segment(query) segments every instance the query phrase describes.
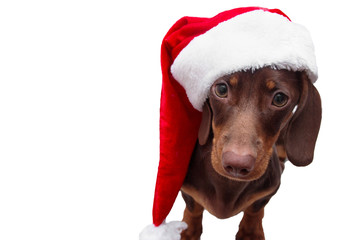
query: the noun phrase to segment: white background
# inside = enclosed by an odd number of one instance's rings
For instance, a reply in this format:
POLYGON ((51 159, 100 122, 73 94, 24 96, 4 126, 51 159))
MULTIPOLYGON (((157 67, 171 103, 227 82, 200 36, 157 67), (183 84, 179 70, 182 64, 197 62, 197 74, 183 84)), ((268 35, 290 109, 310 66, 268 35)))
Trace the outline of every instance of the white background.
MULTIPOLYGON (((255 1, 164 0, 160 1, 82 1, 78 0, 48 1, 0 1, 0 240, 21 239, 137 239, 140 231, 151 222, 152 201, 158 162, 158 125, 161 82, 160 59, 160 45, 163 37, 175 21, 185 15, 211 17, 224 10, 244 6, 259 6, 282 9, 294 22, 303 24, 310 30, 315 44, 320 78, 316 84, 323 101, 323 120, 313 164, 305 168, 297 168, 287 163, 280 190, 265 208, 264 228, 267 239, 360 239, 359 226, 360 135, 359 92, 360 37, 359 30, 360 16, 356 1, 273 0, 255 1)), ((204 217, 204 232, 202 240, 234 239, 242 215, 226 220, 219 220, 206 213, 204 217)), ((180 196, 167 220, 181 220, 184 205, 180 196)))

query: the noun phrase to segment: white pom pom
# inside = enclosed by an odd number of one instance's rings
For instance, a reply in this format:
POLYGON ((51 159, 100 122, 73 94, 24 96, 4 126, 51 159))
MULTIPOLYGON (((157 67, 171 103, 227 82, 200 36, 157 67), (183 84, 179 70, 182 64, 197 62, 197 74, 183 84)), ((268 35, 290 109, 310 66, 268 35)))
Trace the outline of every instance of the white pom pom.
POLYGON ((181 238, 181 232, 187 228, 187 224, 185 222, 177 221, 172 221, 174 222, 165 223, 165 222, 160 225, 156 227, 152 224, 148 226, 141 232, 139 236, 139 240, 180 240, 181 238))

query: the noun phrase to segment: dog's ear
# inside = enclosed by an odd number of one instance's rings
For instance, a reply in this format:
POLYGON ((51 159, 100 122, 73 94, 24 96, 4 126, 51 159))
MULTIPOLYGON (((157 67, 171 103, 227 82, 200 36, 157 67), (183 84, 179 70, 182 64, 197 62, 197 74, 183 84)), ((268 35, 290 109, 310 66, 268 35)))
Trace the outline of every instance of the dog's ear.
POLYGON ((297 166, 307 166, 312 162, 314 153, 315 145, 320 127, 322 112, 320 95, 308 78, 305 72, 301 72, 299 77, 302 84, 302 91, 297 109, 294 115, 290 121, 285 136, 285 148, 287 156, 291 163, 297 166))
POLYGON ((210 106, 210 104, 207 99, 204 104, 202 114, 202 118, 198 134, 199 145, 205 145, 208 139, 210 133, 212 120, 212 112, 210 106))

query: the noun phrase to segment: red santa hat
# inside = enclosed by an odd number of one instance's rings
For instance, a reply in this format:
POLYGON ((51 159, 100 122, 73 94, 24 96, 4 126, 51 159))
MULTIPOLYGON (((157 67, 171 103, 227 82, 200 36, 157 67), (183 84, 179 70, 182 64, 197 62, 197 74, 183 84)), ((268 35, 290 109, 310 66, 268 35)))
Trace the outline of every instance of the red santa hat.
POLYGON ((144 240, 151 239, 179 239, 168 236, 162 238, 155 233, 155 229, 162 229, 161 234, 179 234, 186 226, 182 223, 171 223, 172 230, 167 230, 162 224, 171 210, 186 175, 191 156, 196 143, 200 124, 202 107, 207 97, 211 86, 218 77, 240 71, 255 70, 264 67, 271 67, 275 69, 286 69, 296 71, 305 71, 310 79, 315 82, 317 78, 317 69, 313 44, 309 32, 302 26, 292 22, 281 10, 256 7, 249 7, 230 10, 221 13, 212 18, 185 17, 176 22, 163 39, 161 51, 161 63, 163 78, 160 112, 160 159, 156 184, 153 209, 153 224, 150 230, 143 231, 140 238, 144 240), (155 234, 152 238, 150 234, 155 234))

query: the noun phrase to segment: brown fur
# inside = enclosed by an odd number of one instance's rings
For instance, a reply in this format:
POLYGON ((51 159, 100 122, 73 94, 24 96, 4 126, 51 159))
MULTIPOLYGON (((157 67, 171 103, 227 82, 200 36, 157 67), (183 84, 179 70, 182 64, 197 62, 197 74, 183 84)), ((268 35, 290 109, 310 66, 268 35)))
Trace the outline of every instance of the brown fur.
POLYGON ((233 87, 237 87, 237 84, 239 80, 235 75, 230 78, 230 83, 233 87))
POLYGON ((319 95, 304 73, 264 68, 253 72, 240 72, 225 76, 217 80, 210 91, 209 98, 204 106, 203 117, 199 133, 199 141, 194 150, 186 178, 182 187, 182 192, 186 205, 183 219, 190 227, 182 233, 182 240, 199 240, 202 232, 202 213, 205 209, 215 216, 222 219, 231 217, 243 211, 245 212, 236 236, 236 240, 251 239, 265 239, 261 224, 264 213, 264 207, 280 186, 280 179, 284 166, 285 157, 289 159, 292 163, 299 166, 307 165, 312 161, 313 153, 321 119, 321 104, 319 95), (284 107, 278 107, 272 104, 274 95, 279 92, 283 92, 289 99, 284 107), (222 98, 217 96, 214 89, 217 84, 226 84, 228 88, 227 96, 222 98), (294 115, 293 110, 298 105, 297 110, 294 115), (239 161, 240 169, 236 168, 239 161), (241 165, 246 164, 246 169, 241 165))
POLYGON ((266 83, 267 88, 270 90, 274 89, 276 85, 276 83, 274 81, 270 80, 269 79, 266 83))

